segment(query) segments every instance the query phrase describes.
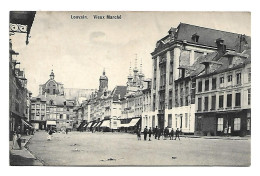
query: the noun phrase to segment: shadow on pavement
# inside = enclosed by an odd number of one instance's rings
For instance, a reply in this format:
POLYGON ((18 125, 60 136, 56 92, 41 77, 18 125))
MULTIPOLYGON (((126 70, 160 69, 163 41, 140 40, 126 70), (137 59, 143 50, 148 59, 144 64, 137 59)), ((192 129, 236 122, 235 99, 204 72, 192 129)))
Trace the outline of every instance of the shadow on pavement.
POLYGON ((10 153, 9 158, 10 166, 33 166, 34 164, 34 160, 36 159, 32 158, 29 158, 23 157, 19 155, 15 155, 10 153))

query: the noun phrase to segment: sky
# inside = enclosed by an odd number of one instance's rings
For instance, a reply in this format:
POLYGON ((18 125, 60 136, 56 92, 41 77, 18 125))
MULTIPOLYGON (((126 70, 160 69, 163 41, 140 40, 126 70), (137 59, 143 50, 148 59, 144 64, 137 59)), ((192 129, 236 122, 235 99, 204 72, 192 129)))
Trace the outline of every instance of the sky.
POLYGON ((137 55, 137 67, 140 68, 140 63, 142 59, 142 70, 146 78, 151 78, 152 74, 152 64, 151 53, 155 48, 156 42, 168 34, 168 30, 172 27, 176 27, 181 23, 186 23, 204 27, 237 33, 251 36, 251 17, 250 13, 242 12, 51 12, 39 11, 36 14, 30 35, 29 45, 25 45, 25 34, 16 34, 11 37, 13 44, 13 49, 20 54, 14 58, 21 62, 20 68, 25 71, 25 75, 28 80, 28 89, 32 92, 34 96, 38 96, 39 84, 43 84, 48 80, 52 69, 53 69, 56 81, 63 83, 65 88, 98 89, 99 83, 99 78, 104 68, 109 81, 107 87, 111 90, 117 85, 126 85, 127 77, 129 73, 130 61, 135 67, 135 59, 137 55), (121 19, 94 19, 92 15, 121 15, 121 19), (71 19, 71 15, 85 15, 89 19, 71 19))

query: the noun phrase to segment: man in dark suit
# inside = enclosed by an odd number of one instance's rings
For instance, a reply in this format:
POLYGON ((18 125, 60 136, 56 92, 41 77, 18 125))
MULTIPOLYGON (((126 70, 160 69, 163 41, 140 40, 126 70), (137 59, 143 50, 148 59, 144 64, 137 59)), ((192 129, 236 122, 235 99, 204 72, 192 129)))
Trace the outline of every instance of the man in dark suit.
POLYGON ((180 141, 179 133, 180 135, 180 131, 178 127, 176 131, 175 139, 176 141, 177 136, 180 141))
POLYGON ((147 138, 147 131, 148 133, 147 127, 147 125, 144 129, 144 138, 145 142, 147 138))

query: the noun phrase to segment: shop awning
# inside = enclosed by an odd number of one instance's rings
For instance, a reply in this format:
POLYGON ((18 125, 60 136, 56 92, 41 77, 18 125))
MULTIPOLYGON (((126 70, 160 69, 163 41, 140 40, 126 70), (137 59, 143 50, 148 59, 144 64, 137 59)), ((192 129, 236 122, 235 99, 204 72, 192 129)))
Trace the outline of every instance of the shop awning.
POLYGON ((129 122, 129 127, 135 126, 138 122, 140 119, 141 118, 135 118, 137 119, 132 119, 130 123, 129 122))
POLYGON ((56 125, 56 121, 48 121, 47 120, 46 125, 56 125))
POLYGON ((129 124, 131 123, 126 123, 128 124, 120 124, 119 127, 129 127, 129 124))
POLYGON ((97 123, 96 123, 91 127, 97 127, 99 123, 98 121, 97 123))
POLYGON ((26 121, 22 119, 21 119, 23 124, 27 126, 28 127, 33 128, 33 126, 29 124, 30 123, 26 121))
POLYGON ((102 121, 100 121, 97 125, 96 127, 99 127, 102 123, 102 121))
POLYGON ((91 127, 91 126, 93 123, 94 122, 90 122, 87 126, 87 127, 91 127))
POLYGON ((100 127, 109 127, 110 129, 110 120, 107 120, 103 121, 103 122, 100 127))

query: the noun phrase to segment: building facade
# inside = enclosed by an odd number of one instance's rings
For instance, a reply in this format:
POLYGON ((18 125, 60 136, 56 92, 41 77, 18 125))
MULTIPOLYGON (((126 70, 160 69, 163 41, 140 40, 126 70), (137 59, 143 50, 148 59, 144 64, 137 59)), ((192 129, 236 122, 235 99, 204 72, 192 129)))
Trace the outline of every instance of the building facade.
POLYGON ((251 133, 251 51, 246 49, 243 53, 233 52, 228 52, 218 59, 213 58, 213 59, 206 57, 206 61, 202 62, 205 66, 204 72, 197 76, 196 81, 197 88, 196 91, 196 124, 195 133, 198 135, 229 135, 244 136, 251 133))
POLYGON ((177 28, 172 28, 168 31, 168 35, 161 39, 157 42, 155 50, 151 53, 153 62, 153 73, 151 95, 153 116, 155 117, 159 128, 163 128, 168 127, 176 129, 177 128, 181 128, 182 132, 187 133, 194 133, 195 129, 195 83, 194 81, 196 74, 192 75, 190 73, 194 70, 193 66, 199 57, 212 53, 218 50, 218 41, 225 41, 225 46, 227 51, 234 51, 239 45, 239 34, 238 34, 201 27, 188 24, 180 23, 177 28))

